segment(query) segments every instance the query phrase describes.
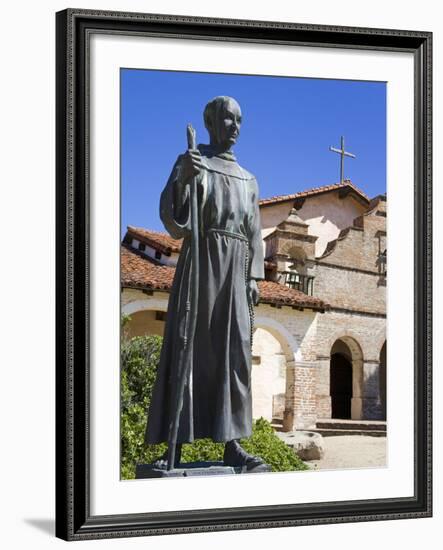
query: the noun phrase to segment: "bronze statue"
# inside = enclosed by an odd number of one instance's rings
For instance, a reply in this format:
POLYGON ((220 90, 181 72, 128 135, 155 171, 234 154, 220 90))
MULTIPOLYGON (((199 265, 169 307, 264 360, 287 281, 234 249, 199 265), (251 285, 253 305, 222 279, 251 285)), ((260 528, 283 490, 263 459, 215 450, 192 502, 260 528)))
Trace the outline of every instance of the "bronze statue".
POLYGON ((240 106, 232 97, 220 96, 207 103, 204 112, 204 121, 210 137, 209 145, 195 145, 195 134, 188 128, 188 150, 177 159, 160 200, 160 216, 167 230, 175 239, 184 238, 170 295, 161 358, 150 407, 145 438, 147 445, 168 441, 168 452, 156 462, 156 467, 171 469, 179 464, 182 443, 208 437, 217 442, 225 442, 224 465, 241 466, 247 471, 260 471, 268 468, 260 458, 249 455, 237 441, 252 434, 251 353, 253 322, 253 307, 259 300, 257 280, 264 279, 264 260, 258 199, 259 191, 255 177, 239 165, 231 149, 238 139, 242 120, 240 106))

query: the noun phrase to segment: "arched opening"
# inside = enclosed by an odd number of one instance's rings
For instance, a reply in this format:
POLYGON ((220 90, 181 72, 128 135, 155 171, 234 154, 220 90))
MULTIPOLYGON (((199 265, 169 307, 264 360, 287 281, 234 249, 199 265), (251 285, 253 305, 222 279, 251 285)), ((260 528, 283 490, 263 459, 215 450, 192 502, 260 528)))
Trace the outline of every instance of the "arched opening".
POLYGON ((362 409, 362 401, 361 397, 362 383, 362 370, 363 366, 362 353, 358 344, 351 337, 343 337, 335 341, 331 349, 330 358, 330 387, 331 409, 331 418, 346 419, 361 419, 362 409))
POLYGON ((262 417, 270 421, 275 421, 277 425, 282 423, 285 406, 286 380, 286 358, 279 340, 272 334, 268 331, 262 328, 257 328, 254 334, 254 339, 252 353, 252 369, 251 378, 252 392, 253 414, 254 419, 262 417))
POLYGON ((277 321, 271 318, 259 315, 255 319, 255 328, 252 352, 252 370, 251 377, 253 412, 253 418, 263 417, 270 421, 274 419, 277 429, 284 429, 284 419, 292 405, 290 401, 291 378, 290 373, 294 366, 294 361, 302 359, 298 344, 286 328, 277 321))
POLYGON ((163 336, 164 330, 166 313, 164 311, 152 310, 144 310, 140 311, 137 311, 130 314, 130 320, 125 328, 126 337, 131 338, 136 336, 155 335, 163 336))
POLYGON ((352 358, 346 345, 342 341, 337 341, 334 346, 331 352, 330 371, 331 418, 351 419, 352 382, 352 358))
POLYGON ((286 252, 288 256, 288 261, 293 264, 296 264, 299 268, 303 270, 306 264, 307 255, 305 251, 302 247, 296 246, 291 246, 286 252))
POLYGON ((127 301, 126 303, 122 304, 122 308, 121 312, 123 316, 128 316, 130 320, 125 324, 123 337, 131 338, 135 336, 152 335, 156 335, 163 336, 164 332, 166 313, 168 305, 168 296, 163 298, 152 297, 127 301))
POLYGON ((381 411, 382 419, 386 421, 386 389, 387 383, 386 360, 386 341, 382 347, 380 354, 379 379, 379 386, 381 407, 381 411))
POLYGON ((294 246, 287 251, 288 258, 285 263, 285 269, 280 276, 280 282, 291 288, 304 292, 305 294, 312 295, 313 291, 313 277, 308 275, 308 271, 306 261, 307 258, 306 253, 302 248, 294 246))

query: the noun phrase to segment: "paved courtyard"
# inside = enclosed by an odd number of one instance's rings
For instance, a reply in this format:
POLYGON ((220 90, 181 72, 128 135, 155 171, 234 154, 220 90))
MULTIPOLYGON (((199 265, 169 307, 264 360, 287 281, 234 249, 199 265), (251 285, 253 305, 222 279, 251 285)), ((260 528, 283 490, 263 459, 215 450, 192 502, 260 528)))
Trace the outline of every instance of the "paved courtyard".
POLYGON ((386 466, 387 450, 386 441, 386 437, 380 437, 353 435, 347 435, 343 436, 332 436, 323 438, 325 453, 323 459, 306 462, 312 469, 334 469, 357 468, 370 468, 386 466))

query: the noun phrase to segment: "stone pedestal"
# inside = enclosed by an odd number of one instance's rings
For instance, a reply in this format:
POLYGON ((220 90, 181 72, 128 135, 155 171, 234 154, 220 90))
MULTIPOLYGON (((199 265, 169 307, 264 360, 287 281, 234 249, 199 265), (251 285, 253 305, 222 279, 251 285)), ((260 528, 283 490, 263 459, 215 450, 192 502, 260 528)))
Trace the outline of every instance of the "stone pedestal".
POLYGON ((155 468, 152 464, 138 464, 136 467, 136 479, 172 477, 193 477, 219 475, 225 475, 254 473, 271 472, 271 467, 265 464, 258 467, 251 471, 247 471, 246 467, 234 467, 226 466, 221 462, 206 462, 202 461, 200 462, 186 463, 180 464, 180 467, 169 470, 159 468, 155 468))

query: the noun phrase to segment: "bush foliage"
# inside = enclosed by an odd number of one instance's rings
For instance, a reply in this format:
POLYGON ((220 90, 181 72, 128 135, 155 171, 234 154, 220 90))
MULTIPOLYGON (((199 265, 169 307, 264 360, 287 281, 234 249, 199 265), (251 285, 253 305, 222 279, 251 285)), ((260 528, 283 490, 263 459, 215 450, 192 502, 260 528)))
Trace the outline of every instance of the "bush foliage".
MULTIPOLYGON (((144 446, 144 437, 147 421, 147 414, 160 356, 162 338, 158 336, 145 336, 128 339, 124 335, 121 347, 121 479, 131 479, 135 478, 135 468, 137 463, 150 463, 161 455, 166 449, 166 444, 144 446)), ((243 448, 249 453, 260 456, 271 466, 273 471, 285 471, 304 470, 309 468, 275 434, 270 424, 264 418, 254 421, 252 437, 241 441, 243 448)), ((190 444, 183 445, 182 462, 203 461, 222 461, 224 443, 215 443, 209 439, 202 439, 190 444)), ((123 328, 127 320, 123 320, 123 328)))

